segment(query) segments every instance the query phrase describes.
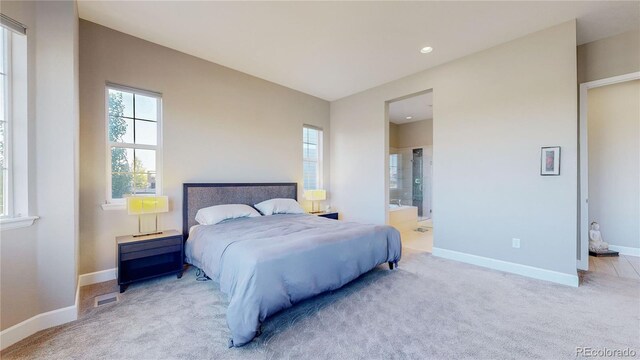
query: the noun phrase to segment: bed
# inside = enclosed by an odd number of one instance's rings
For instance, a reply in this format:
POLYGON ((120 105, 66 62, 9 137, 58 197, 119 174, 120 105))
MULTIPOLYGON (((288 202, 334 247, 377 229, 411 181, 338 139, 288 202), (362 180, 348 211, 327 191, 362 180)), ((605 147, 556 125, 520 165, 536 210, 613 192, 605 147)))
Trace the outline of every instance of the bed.
POLYGON ((297 183, 235 184, 183 184, 183 231, 186 241, 185 248, 186 262, 204 271, 208 277, 219 283, 221 291, 228 296, 227 322, 231 333, 230 346, 244 346, 260 333, 260 325, 266 318, 303 300, 322 293, 339 288, 379 265, 388 263, 391 270, 401 258, 401 244, 399 231, 389 226, 367 225, 334 220, 307 214, 285 214, 228 220, 215 225, 198 225, 194 218, 199 209, 214 205, 233 204, 253 205, 262 201, 277 198, 297 199, 297 183))

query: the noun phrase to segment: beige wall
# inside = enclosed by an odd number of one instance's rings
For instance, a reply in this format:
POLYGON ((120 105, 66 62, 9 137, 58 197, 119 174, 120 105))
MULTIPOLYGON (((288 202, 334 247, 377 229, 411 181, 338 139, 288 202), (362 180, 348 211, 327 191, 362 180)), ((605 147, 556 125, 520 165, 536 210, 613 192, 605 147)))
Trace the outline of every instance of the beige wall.
POLYGON ((30 227, 10 230, 2 229, 1 254, 0 329, 4 329, 42 313, 74 305, 75 299, 77 272, 77 215, 76 206, 78 195, 77 179, 78 131, 77 37, 78 25, 76 7, 74 1, 42 2, 20 2, 2 1, 2 13, 23 23, 28 27, 28 133, 29 145, 28 164, 15 164, 29 167, 29 191, 30 213, 41 217, 30 227))
POLYGON ((398 128, 400 126, 394 123, 389 123, 389 147, 394 148, 398 148, 398 128))
POLYGON ((613 245, 640 248, 640 86, 640 80, 636 80, 617 84, 594 88, 588 91, 588 120, 589 200, 589 222, 596 221, 600 223, 603 239, 613 245))
POLYGON ((182 182, 260 182, 295 181, 302 185, 302 127, 305 123, 323 128, 325 132, 325 152, 324 185, 329 188, 329 103, 325 101, 119 32, 82 20, 80 26, 81 177, 80 234, 81 258, 80 273, 88 273, 116 267, 114 239, 117 235, 130 234, 137 231, 137 217, 127 215, 125 210, 107 211, 100 209, 106 198, 105 85, 106 81, 163 93, 163 156, 163 192, 170 197, 170 212, 160 218, 162 228, 181 229, 182 182))
POLYGON ((576 24, 571 21, 331 103, 331 151, 334 156, 331 163, 333 203, 340 209, 345 219, 379 223, 386 222, 388 167, 388 127, 385 118, 385 102, 430 89, 434 91, 433 155, 434 247, 536 267, 566 274, 572 283, 576 278, 577 159, 576 24), (562 176, 540 177, 540 147, 551 145, 562 146, 562 176), (512 238, 521 238, 521 249, 511 248, 512 238), (364 183, 352 179, 368 179, 364 183))
POLYGON ((426 120, 423 120, 397 125, 396 146, 397 148, 416 147, 433 144, 433 119, 426 120))
POLYGON ((603 39, 578 46, 577 50, 578 78, 578 82, 581 83, 639 71, 640 71, 640 30, 636 30, 630 31, 603 39))

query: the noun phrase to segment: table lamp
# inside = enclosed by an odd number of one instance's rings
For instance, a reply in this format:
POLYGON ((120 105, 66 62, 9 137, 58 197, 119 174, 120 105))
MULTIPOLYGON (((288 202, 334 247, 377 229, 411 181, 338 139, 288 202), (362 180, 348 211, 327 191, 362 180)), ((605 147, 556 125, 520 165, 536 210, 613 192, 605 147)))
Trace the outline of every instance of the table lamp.
POLYGON ((158 213, 168 212, 168 196, 131 196, 126 198, 127 200, 128 215, 138 215, 138 221, 139 233, 132 236, 136 237, 148 235, 160 234, 163 232, 158 230, 157 222, 158 217, 158 213), (149 214, 154 216, 153 229, 148 226, 142 227, 142 217, 149 218, 149 214))
POLYGON ((312 190, 307 190, 304 192, 304 196, 306 200, 312 201, 312 209, 311 213, 318 213, 322 211, 316 211, 315 209, 315 205, 317 201, 321 201, 326 200, 326 191, 323 189, 314 189, 312 190))

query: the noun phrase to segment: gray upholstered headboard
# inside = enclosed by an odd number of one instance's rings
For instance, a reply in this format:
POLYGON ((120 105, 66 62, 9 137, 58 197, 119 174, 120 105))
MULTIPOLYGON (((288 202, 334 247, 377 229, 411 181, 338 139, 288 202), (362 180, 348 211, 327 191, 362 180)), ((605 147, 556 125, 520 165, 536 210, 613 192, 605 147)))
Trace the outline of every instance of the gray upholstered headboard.
POLYGON ((291 198, 297 200, 297 183, 183 183, 183 230, 184 240, 186 241, 190 227, 197 224, 195 217, 198 210, 210 206, 228 204, 245 204, 251 206, 260 202, 274 198, 291 198))

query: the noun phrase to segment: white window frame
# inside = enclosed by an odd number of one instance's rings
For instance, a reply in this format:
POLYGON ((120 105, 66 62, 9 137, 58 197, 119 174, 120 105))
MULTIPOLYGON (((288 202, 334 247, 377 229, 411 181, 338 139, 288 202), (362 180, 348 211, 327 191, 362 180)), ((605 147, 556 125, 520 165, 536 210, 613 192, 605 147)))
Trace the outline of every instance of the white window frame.
POLYGON ((324 152, 323 143, 324 133, 322 128, 316 126, 304 124, 303 126, 303 146, 305 141, 304 136, 304 129, 309 129, 314 130, 319 132, 318 137, 318 152, 318 159, 310 159, 305 157, 304 150, 304 145, 303 148, 303 190, 310 190, 306 189, 304 181, 304 163, 308 161, 315 162, 316 164, 316 182, 317 186, 316 189, 323 189, 323 150, 324 152))
POLYGON ((13 169, 12 148, 13 144, 12 127, 12 48, 11 44, 12 38, 10 30, 1 27, 4 40, 4 47, 3 51, 4 57, 2 60, 5 66, 3 75, 6 79, 4 86, 4 105, 5 137, 4 141, 5 151, 5 165, 7 173, 7 180, 3 187, 3 198, 5 209, 4 214, 0 214, 0 219, 8 219, 14 217, 13 174, 13 169))
POLYGON ((106 203, 102 206, 103 210, 118 210, 125 209, 126 202, 126 198, 116 199, 112 198, 111 148, 116 147, 137 149, 152 150, 156 151, 156 172, 155 176, 156 184, 156 191, 155 195, 162 195, 162 158, 163 149, 162 140, 163 117, 162 114, 162 94, 155 92, 111 83, 107 83, 105 87, 105 124, 106 160, 106 185, 106 203), (113 90, 131 93, 156 98, 157 100, 157 138, 156 145, 148 145, 119 142, 112 142, 109 136, 109 90, 113 90))
POLYGON ((6 134, 5 142, 6 150, 7 184, 4 195, 7 200, 7 209, 6 214, 0 217, 0 231, 32 226, 39 217, 30 214, 29 203, 29 146, 28 99, 30 95, 28 91, 28 41, 26 27, 22 24, 0 13, 0 22, 4 31, 6 49, 4 49, 7 81, 5 90, 6 102, 5 106, 6 134))

